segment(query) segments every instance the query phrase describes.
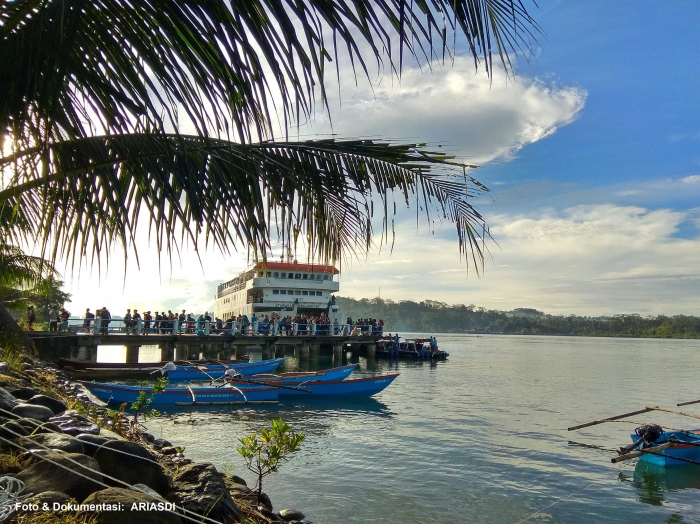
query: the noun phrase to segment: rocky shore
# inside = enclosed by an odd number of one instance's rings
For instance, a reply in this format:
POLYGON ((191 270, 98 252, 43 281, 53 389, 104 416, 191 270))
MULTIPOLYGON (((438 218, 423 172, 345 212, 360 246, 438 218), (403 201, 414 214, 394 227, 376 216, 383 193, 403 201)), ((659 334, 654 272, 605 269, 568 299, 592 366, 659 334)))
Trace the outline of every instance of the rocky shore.
POLYGON ((50 364, 24 357, 21 370, 11 370, 7 364, 0 362, 0 476, 14 477, 26 485, 17 502, 3 504, 12 506, 11 522, 35 523, 52 522, 109 524, 140 523, 146 524, 205 523, 260 523, 281 522, 311 524, 301 512, 289 508, 275 512, 269 497, 263 493, 261 506, 257 504, 257 493, 248 487, 242 478, 221 474, 211 463, 194 463, 167 440, 153 438, 127 413, 108 409, 91 401, 84 389, 50 364))

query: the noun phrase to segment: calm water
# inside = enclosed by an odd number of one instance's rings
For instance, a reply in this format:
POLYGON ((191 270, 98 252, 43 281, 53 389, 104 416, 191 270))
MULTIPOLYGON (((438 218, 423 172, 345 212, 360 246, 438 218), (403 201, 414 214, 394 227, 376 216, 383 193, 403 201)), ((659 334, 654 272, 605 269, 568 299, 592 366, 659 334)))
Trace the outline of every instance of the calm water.
MULTIPOLYGON (((615 447, 628 443, 633 424, 607 424, 569 433, 567 426, 633 410, 651 404, 674 406, 677 401, 700 398, 697 371, 700 367, 700 341, 440 335, 440 347, 451 352, 450 360, 435 365, 360 359, 360 374, 394 371, 402 372, 394 384, 374 399, 281 405, 275 409, 196 411, 150 420, 148 429, 186 447, 186 456, 198 461, 209 461, 253 481, 235 450, 239 438, 265 427, 273 417, 281 417, 308 436, 301 451, 264 483, 276 508, 297 507, 316 523, 515 523, 565 497, 527 522, 568 523, 700 523, 700 466, 681 467, 669 472, 650 470, 642 464, 628 463, 621 468, 609 462, 615 447)), ((693 426, 692 419, 653 413, 636 418, 677 427, 693 426)), ((310 362, 309 368, 331 367, 330 357, 310 362)), ((285 365, 287 370, 297 369, 298 361, 288 355, 285 365)), ((688 411, 700 412, 700 407, 688 406, 688 411)))

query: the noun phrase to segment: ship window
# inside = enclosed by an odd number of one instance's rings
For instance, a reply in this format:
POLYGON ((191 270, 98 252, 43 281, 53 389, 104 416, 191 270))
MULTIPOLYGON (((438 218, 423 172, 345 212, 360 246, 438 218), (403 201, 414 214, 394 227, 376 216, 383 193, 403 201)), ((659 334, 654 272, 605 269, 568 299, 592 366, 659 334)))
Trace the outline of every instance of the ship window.
POLYGON ((316 294, 318 296, 322 296, 322 292, 321 291, 317 291, 316 294))
POLYGON ((323 279, 323 275, 322 274, 318 274, 316 278, 318 279, 316 280, 321 280, 323 279))
POLYGON ((301 279, 301 274, 297 273, 295 275, 295 279, 301 279))
POLYGON ((266 272, 267 279, 268 278, 272 277, 271 276, 271 272, 267 271, 269 272, 266 272))
POLYGON ((329 280, 329 275, 324 275, 324 280, 329 280))
POLYGON ((295 295, 301 295, 301 292, 298 290, 296 290, 295 293, 295 295))
POLYGON ((258 272, 258 277, 262 277, 263 276, 263 272, 261 271, 258 272))
POLYGON ((274 291, 273 289, 273 294, 279 294, 279 290, 275 289, 274 291))
POLYGON ((308 291, 304 290, 302 291, 302 295, 308 295, 309 293, 308 291))
POLYGON ((284 278, 282 279, 286 278, 286 275, 288 275, 284 272, 283 272, 280 274, 280 278, 284 278))
POLYGON ((285 295, 287 294, 287 290, 280 290, 280 294, 285 295))
POLYGON ((308 279, 308 274, 304 273, 302 276, 302 277, 304 280, 308 279))
POLYGON ((288 294, 290 295, 294 295, 294 291, 292 290, 288 290, 288 294))
POLYGON ((278 278, 279 277, 279 273, 278 272, 274 272, 273 275, 274 278, 278 278))

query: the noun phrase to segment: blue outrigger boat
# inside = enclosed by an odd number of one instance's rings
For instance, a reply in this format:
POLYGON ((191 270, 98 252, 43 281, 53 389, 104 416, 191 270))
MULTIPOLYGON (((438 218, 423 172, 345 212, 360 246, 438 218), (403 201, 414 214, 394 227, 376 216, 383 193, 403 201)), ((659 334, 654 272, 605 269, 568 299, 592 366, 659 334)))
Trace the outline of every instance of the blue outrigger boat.
MULTIPOLYGON (((305 383, 311 381, 340 381, 345 379, 357 368, 358 364, 348 364, 348 365, 312 372, 286 372, 278 374, 258 374, 246 377, 247 380, 266 383, 273 382, 281 384, 290 385, 305 383)), ((234 380, 233 376, 226 379, 234 380)))
MULTIPOLYGON (((339 396, 362 396, 367 397, 372 396, 382 391, 390 385, 400 374, 387 374, 389 375, 374 376, 350 380, 318 381, 318 380, 302 382, 295 388, 284 388, 279 390, 279 396, 316 396, 320 397, 339 396)), ((269 382, 270 385, 286 385, 286 382, 269 382)))
MULTIPOLYGON (((170 405, 183 406, 216 405, 257 404, 268 404, 277 403, 280 389, 272 385, 238 384, 234 386, 229 385, 222 387, 166 388, 162 393, 154 394, 152 404, 157 405, 170 405)), ((99 399, 105 402, 118 404, 125 403, 134 403, 141 391, 148 391, 142 386, 132 386, 78 381, 99 399)))
POLYGON ((636 434, 631 435, 633 442, 639 442, 639 446, 634 449, 644 451, 638 460, 659 466, 665 467, 676 466, 682 466, 690 464, 700 464, 700 430, 689 430, 677 431, 663 431, 662 434, 651 443, 648 448, 643 448, 644 444, 640 440, 640 436, 636 434), (651 452, 647 449, 662 446, 665 444, 671 444, 671 447, 657 451, 651 452))
POLYGON ((188 381, 209 380, 223 377, 229 369, 244 376, 268 373, 274 370, 284 363, 284 358, 271 359, 253 362, 246 362, 234 364, 214 364, 181 366, 170 363, 165 365, 160 372, 170 381, 188 381))

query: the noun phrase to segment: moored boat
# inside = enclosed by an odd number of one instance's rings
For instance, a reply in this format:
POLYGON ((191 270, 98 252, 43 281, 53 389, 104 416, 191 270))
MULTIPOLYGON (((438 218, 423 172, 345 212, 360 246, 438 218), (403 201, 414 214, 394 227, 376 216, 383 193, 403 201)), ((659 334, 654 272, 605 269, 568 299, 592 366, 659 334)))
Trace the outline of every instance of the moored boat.
MULTIPOLYGON (((349 380, 321 381, 316 380, 303 382, 296 385, 296 389, 287 387, 279 390, 279 396, 316 396, 320 397, 337 396, 362 396, 367 397, 372 396, 386 389, 400 374, 387 374, 389 375, 374 376, 349 380)), ((289 384, 282 382, 270 382, 267 384, 283 386, 289 384)))
MULTIPOLYGON (((109 363, 85 361, 62 358, 55 362, 72 378, 82 380, 108 380, 134 378, 147 378, 161 369, 172 362, 126 363, 109 363)), ((211 361, 207 360, 193 361, 175 361, 174 365, 189 366, 213 364, 238 365, 250 362, 247 354, 244 358, 236 360, 211 361)))
POLYGON ((246 362, 235 364, 218 364, 198 365, 178 366, 171 363, 165 365, 162 369, 162 373, 169 381, 188 381, 209 380, 223 377, 227 371, 231 370, 244 376, 268 373, 279 367, 284 362, 284 358, 278 358, 252 362, 246 362))
MULTIPOLYGON (((153 394, 152 405, 168 405, 185 406, 208 405, 261 404, 277 403, 279 388, 271 385, 237 384, 233 386, 228 385, 220 387, 192 387, 188 388, 172 387, 165 388, 162 393, 153 394)), ((118 404, 125 403, 134 403, 141 391, 149 391, 148 387, 121 385, 80 381, 80 383, 96 397, 105 402, 118 404)))
POLYGON ((320 381, 324 382, 345 380, 357 367, 357 363, 313 372, 288 372, 277 374, 257 374, 245 378, 252 381, 266 382, 277 382, 281 384, 295 384, 304 383, 310 381, 320 381))
POLYGON ((638 444, 629 451, 643 451, 638 460, 663 467, 680 466, 691 464, 700 464, 700 429, 686 430, 675 430, 663 431, 660 427, 656 426, 662 432, 651 439, 645 439, 644 435, 639 435, 639 430, 648 426, 643 426, 631 435, 632 442, 638 444), (671 446, 657 451, 653 449, 669 445, 671 446))

